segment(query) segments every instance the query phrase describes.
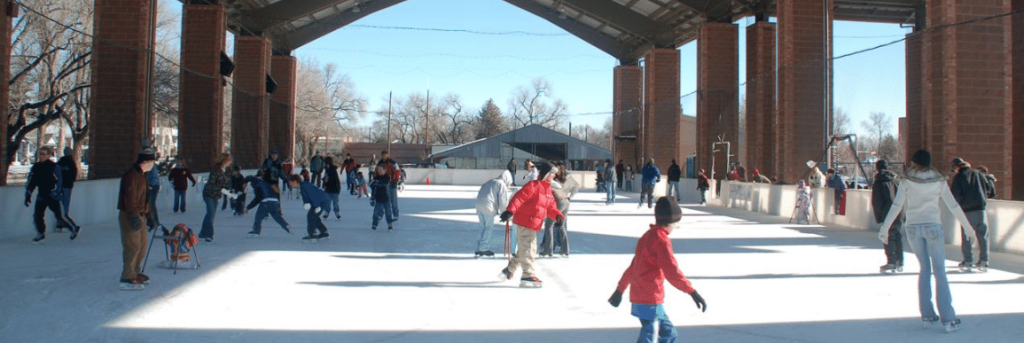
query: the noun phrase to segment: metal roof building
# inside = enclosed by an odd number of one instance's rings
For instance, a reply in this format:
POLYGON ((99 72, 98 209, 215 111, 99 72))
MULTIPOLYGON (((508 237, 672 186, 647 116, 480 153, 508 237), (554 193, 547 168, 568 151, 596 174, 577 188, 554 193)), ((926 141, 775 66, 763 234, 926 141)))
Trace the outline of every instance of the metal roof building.
POLYGON ((575 165, 588 166, 591 161, 609 159, 613 156, 610 151, 599 146, 535 124, 494 136, 467 143, 430 155, 430 159, 436 163, 445 163, 454 168, 475 169, 503 169, 511 158, 516 158, 520 163, 526 159, 559 161, 570 161, 575 165))

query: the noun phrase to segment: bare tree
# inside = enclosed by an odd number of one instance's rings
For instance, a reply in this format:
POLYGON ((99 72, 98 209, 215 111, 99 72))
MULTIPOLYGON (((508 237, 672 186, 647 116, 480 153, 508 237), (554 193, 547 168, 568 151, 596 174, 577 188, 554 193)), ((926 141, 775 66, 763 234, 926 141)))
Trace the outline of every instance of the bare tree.
POLYGON ((439 121, 438 126, 437 136, 439 143, 448 144, 461 144, 473 138, 471 130, 473 121, 471 116, 465 112, 461 100, 459 96, 455 94, 448 94, 441 103, 441 107, 437 113, 439 118, 443 118, 443 121, 439 121))
POLYGON ((862 122, 861 123, 862 128, 867 131, 872 144, 867 146, 874 151, 878 151, 887 133, 892 126, 892 118, 883 112, 872 112, 867 120, 862 122))
POLYGON ((345 131, 343 126, 362 118, 365 106, 365 100, 358 96, 354 86, 347 75, 339 73, 336 65, 332 64, 321 65, 316 60, 304 59, 299 62, 296 78, 305 82, 298 83, 296 95, 296 143, 298 148, 293 159, 299 165, 306 164, 316 151, 325 150, 328 141, 341 139, 345 131))
POLYGON ((550 104, 546 101, 552 97, 552 88, 549 82, 543 78, 535 78, 529 88, 522 86, 516 88, 512 93, 512 97, 509 101, 509 114, 516 125, 520 127, 537 124, 553 129, 558 127, 566 115, 567 107, 561 99, 554 99, 550 104))

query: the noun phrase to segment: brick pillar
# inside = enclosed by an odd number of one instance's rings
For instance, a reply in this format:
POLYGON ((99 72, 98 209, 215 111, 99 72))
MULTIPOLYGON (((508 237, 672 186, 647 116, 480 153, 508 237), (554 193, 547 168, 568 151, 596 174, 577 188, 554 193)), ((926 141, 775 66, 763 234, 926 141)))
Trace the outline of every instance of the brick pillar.
POLYGON ((746 164, 748 169, 757 168, 768 177, 778 176, 780 172, 777 168, 775 145, 775 136, 777 121, 775 96, 776 82, 775 72, 776 66, 776 25, 765 21, 760 21, 746 28, 746 114, 746 164))
POLYGON ((179 118, 178 128, 179 132, 178 146, 179 158, 185 158, 193 172, 206 172, 210 170, 212 162, 224 149, 223 130, 223 100, 222 77, 220 73, 220 55, 225 47, 225 18, 223 5, 186 4, 183 9, 181 49, 181 63, 184 69, 180 75, 179 118))
POLYGON ((624 65, 614 68, 613 114, 613 130, 615 136, 635 136, 635 139, 614 140, 614 156, 616 163, 621 160, 626 164, 636 166, 641 164, 642 151, 640 142, 641 136, 639 131, 642 105, 643 70, 640 66, 630 65, 624 65))
MULTIPOLYGON (((12 17, 4 15, 2 25, 0 25, 0 80, 10 80, 10 52, 12 17)), ((7 185, 7 176, 9 164, 7 162, 7 135, 3 134, 0 140, 0 186, 7 185)), ((9 86, 8 82, 0 82, 0 114, 3 118, 7 118, 9 107, 9 86)), ((1 126, 6 129, 6 125, 1 126)), ((3 3, 9 3, 8 0, 3 3)))
MULTIPOLYGON (((699 29, 697 41, 697 119, 698 125, 697 136, 697 167, 711 173, 712 153, 712 144, 721 136, 723 140, 731 142, 730 152, 737 154, 741 148, 738 143, 738 26, 728 23, 704 22, 699 29)), ((725 179, 729 159, 724 145, 719 153, 715 153, 713 158, 715 179, 725 179)))
MULTIPOLYGON (((778 26, 778 59, 779 63, 777 108, 778 122, 776 135, 777 157, 780 182, 792 184, 807 175, 808 168, 804 162, 808 160, 823 161, 822 151, 826 145, 831 129, 827 127, 832 120, 830 97, 831 93, 825 91, 825 84, 831 89, 832 81, 830 77, 826 80, 826 70, 831 74, 831 63, 825 60, 831 55, 832 12, 825 16, 822 0, 779 0, 777 4, 778 26)), ((827 0, 828 9, 833 8, 832 0, 827 0)))
POLYGON ((271 97, 269 123, 270 123, 268 143, 270 149, 276 149, 281 151, 283 156, 294 157, 295 137, 295 112, 297 60, 294 56, 276 55, 271 58, 271 74, 278 85, 275 92, 271 97))
MULTIPOLYGON (((236 68, 233 74, 234 80, 232 99, 231 138, 231 153, 234 163, 245 169, 257 168, 268 154, 269 96, 266 92, 266 76, 270 70, 271 51, 269 43, 265 38, 245 35, 235 35, 235 58, 236 68)), ((291 153, 284 150, 280 156, 284 158, 291 158, 291 153)))
POLYGON ((654 48, 645 55, 644 82, 644 116, 642 129, 644 146, 643 151, 645 164, 647 158, 654 158, 656 163, 663 172, 669 167, 671 159, 681 159, 679 131, 680 133, 680 54, 678 50, 672 49, 654 48))
MULTIPOLYGON (((1010 25, 1012 34, 1010 38, 1011 68, 1010 74, 1012 79, 1012 101, 1010 117, 1013 123, 1012 163, 1013 169, 1007 187, 1013 190, 1010 197, 1002 196, 1000 198, 1016 200, 1024 200, 1024 12, 1012 16, 1010 25)), ((1024 11, 1024 0, 1012 0, 1012 11, 1024 11)))
POLYGON ((904 141, 905 160, 901 162, 909 162, 912 155, 915 151, 924 147, 924 141, 925 125, 924 102, 926 91, 923 81, 924 61, 924 33, 916 32, 908 35, 905 42, 906 78, 906 137, 902 137, 904 141))
MULTIPOLYGON (((1012 157, 1012 130, 1008 130, 1013 124, 1008 114, 1009 80, 1006 76, 1007 65, 1010 61, 1005 47, 1009 20, 988 20, 965 25, 941 28, 927 33, 925 55, 929 61, 926 65, 926 126, 925 147, 931 151, 934 165, 941 170, 947 170, 953 157, 961 157, 976 167, 984 164, 1000 180, 1007 180, 996 184, 998 193, 1005 197, 1011 193, 1012 157)), ((976 19, 1005 12, 1008 8, 1003 0, 977 0, 969 2, 950 0, 927 0, 927 26, 933 27, 976 19)))
POLYGON ((148 0, 96 0, 94 6, 94 33, 91 67, 91 109, 89 146, 89 179, 120 177, 132 165, 141 149, 141 140, 149 129, 146 125, 147 103, 149 99, 148 74, 151 74, 153 53, 149 48, 155 37, 154 27, 156 10, 150 6, 152 2, 148 0))

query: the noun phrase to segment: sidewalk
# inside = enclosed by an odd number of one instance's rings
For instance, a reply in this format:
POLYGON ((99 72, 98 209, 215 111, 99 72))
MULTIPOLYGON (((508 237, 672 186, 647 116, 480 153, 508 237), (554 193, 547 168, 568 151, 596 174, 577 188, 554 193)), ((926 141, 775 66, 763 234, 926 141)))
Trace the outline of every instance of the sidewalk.
MULTIPOLYGON (((400 196, 401 216, 394 233, 370 230, 371 208, 366 200, 342 194, 343 220, 326 219, 332 238, 319 244, 300 244, 306 225, 301 200, 284 200, 284 215, 296 234, 288 236, 268 217, 261 238, 247 239, 254 213, 235 218, 229 211, 217 212, 215 243, 197 245, 202 268, 173 274, 156 266, 163 258, 162 242, 155 243, 146 272, 153 282, 144 292, 118 291, 121 249, 116 223, 86 227, 77 241, 69 242, 66 234, 48 234, 44 245, 30 245, 28 236, 0 241, 0 330, 10 342, 517 342, 540 341, 581 342, 635 342, 640 323, 629 314, 628 296, 618 309, 605 302, 631 259, 637 239, 653 220, 652 209, 637 209, 635 194, 621 195, 617 205, 604 206, 604 193, 583 192, 574 200, 568 217, 572 257, 538 259, 543 289, 518 289, 518 282, 498 282, 496 276, 506 263, 500 256, 504 228, 495 226, 490 246, 500 257, 480 260, 472 258, 479 232, 473 205, 477 187, 445 186, 409 186, 400 196)), ((967 339, 989 342, 1013 342, 1024 336, 1024 287, 1024 257, 994 253, 988 274, 962 274, 955 269, 960 247, 948 246, 947 263, 955 307, 964 322, 962 330, 946 335, 940 327, 922 328, 917 307, 917 260, 908 251, 903 274, 879 275, 885 256, 873 231, 787 224, 784 219, 742 211, 686 205, 682 228, 671 235, 681 268, 708 302, 708 312, 700 314, 688 296, 666 284, 666 310, 685 342, 959 342, 967 339)), ((185 214, 160 213, 165 226, 184 222, 198 231, 204 212, 195 207, 185 214)))

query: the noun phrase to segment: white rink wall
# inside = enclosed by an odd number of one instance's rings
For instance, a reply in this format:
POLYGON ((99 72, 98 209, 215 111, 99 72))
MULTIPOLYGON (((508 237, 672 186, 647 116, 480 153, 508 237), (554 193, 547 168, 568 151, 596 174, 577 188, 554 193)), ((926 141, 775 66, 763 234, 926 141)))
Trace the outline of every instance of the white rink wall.
MULTIPOLYGON (((714 199, 709 195, 708 201, 709 205, 738 209, 774 215, 785 218, 791 218, 796 202, 796 185, 773 185, 754 183, 724 181, 719 198, 714 199)), ((871 206, 871 190, 847 190, 846 215, 835 215, 833 210, 834 200, 832 189, 820 188, 813 191, 814 211, 822 225, 846 227, 877 231, 879 226, 875 221, 871 206)), ((987 212, 989 225, 990 250, 1024 255, 1024 237, 1021 233, 1024 228, 1024 201, 988 200, 987 212)), ((948 211, 943 210, 941 215, 946 234, 946 244, 960 244, 959 225, 948 211)))

